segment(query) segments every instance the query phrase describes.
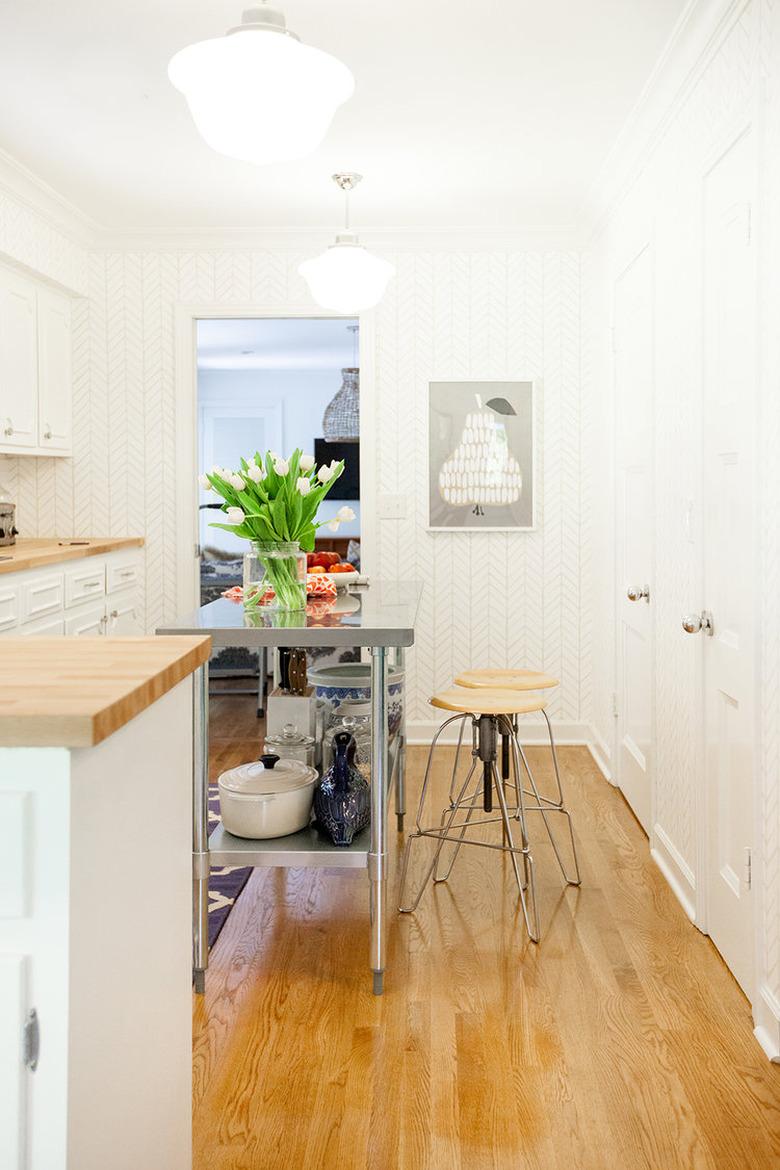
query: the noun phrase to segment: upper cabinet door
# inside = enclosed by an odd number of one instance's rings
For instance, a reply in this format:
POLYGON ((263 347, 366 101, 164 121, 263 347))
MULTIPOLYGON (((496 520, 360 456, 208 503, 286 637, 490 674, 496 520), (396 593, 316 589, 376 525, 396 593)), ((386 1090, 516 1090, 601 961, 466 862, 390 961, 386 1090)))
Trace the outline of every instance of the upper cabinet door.
POLYGON ((33 448, 38 446, 38 361, 36 341, 36 289, 33 283, 9 270, 0 270, 0 449, 15 448, 33 448))
POLYGON ((38 367, 39 389, 38 444, 42 449, 62 452, 71 448, 72 388, 72 348, 71 305, 68 297, 48 289, 38 289, 38 367))

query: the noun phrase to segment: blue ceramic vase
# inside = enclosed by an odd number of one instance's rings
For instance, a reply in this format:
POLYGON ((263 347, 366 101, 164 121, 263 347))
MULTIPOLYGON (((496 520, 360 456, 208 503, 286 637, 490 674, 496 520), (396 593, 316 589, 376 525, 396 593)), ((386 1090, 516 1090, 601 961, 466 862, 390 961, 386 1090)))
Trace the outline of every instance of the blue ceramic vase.
POLYGON ((364 777, 354 765, 355 743, 353 736, 347 732, 339 732, 332 738, 333 761, 316 788, 314 798, 314 810, 317 823, 336 846, 350 846, 353 840, 370 822, 370 788, 364 777))

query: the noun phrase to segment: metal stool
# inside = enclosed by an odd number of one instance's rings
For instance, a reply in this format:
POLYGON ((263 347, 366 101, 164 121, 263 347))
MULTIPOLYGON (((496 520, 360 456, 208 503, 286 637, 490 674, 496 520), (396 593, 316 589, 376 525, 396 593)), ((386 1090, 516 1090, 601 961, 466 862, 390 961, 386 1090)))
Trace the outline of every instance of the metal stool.
MULTIPOLYGON (((544 823, 559 865, 567 884, 577 886, 581 885, 581 880, 571 815, 566 806, 551 722, 543 704, 538 708, 546 721, 557 792, 557 800, 553 800, 540 794, 518 735, 518 726, 516 716, 512 721, 518 752, 533 792, 526 793, 536 798, 538 806, 526 806, 526 811, 538 811, 542 813, 544 823), (547 811, 559 813, 567 818, 573 863, 573 877, 568 874, 546 815, 547 811)), ((456 677, 455 684, 468 688, 493 690, 497 688, 521 692, 551 689, 559 685, 559 680, 542 672, 524 669, 466 670, 456 677)), ((502 777, 506 780, 509 776, 509 737, 505 733, 502 737, 502 777)))
POLYGON ((429 880, 447 881, 462 844, 474 845, 508 853, 511 860, 528 935, 533 942, 539 941, 539 924, 534 881, 534 866, 526 831, 524 791, 521 781, 518 747, 513 728, 515 716, 543 709, 545 700, 506 690, 453 688, 434 696, 430 701, 435 708, 457 712, 443 723, 434 736, 429 753, 416 820, 416 831, 408 836, 403 858, 400 889, 400 913, 411 913, 416 909, 429 880), (457 751, 450 783, 450 806, 444 810, 438 826, 424 828, 422 821, 435 747, 444 729, 457 721, 461 722, 457 751), (432 858, 413 903, 404 906, 403 900, 412 843, 423 836, 438 841, 432 858), (497 765, 499 736, 506 736, 513 747, 514 785, 510 787, 507 778, 499 776, 497 765), (457 771, 464 731, 470 721, 472 729, 471 764, 462 783, 458 781, 457 771), (501 844, 467 837, 467 830, 501 822, 503 839, 501 844), (436 875, 441 852, 446 841, 456 846, 444 877, 436 875), (500 815, 473 818, 481 798, 482 812, 492 814, 494 791, 497 797, 500 815), (515 846, 512 826, 519 828, 520 844, 515 846), (516 797, 511 812, 507 799, 507 790, 516 797), (455 823, 459 812, 465 813, 464 820, 455 823), (518 866, 518 857, 522 857, 523 877, 518 866))

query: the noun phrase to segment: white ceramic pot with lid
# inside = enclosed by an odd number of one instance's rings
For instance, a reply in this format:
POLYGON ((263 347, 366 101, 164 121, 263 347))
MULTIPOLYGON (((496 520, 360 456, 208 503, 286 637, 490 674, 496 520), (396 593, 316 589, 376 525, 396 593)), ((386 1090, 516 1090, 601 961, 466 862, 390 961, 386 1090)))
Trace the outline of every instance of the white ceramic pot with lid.
POLYGON ((299 761, 279 758, 276 754, 265 754, 260 760, 238 766, 221 774, 218 781, 222 821, 225 829, 235 836, 252 839, 269 839, 288 835, 299 831, 307 826, 310 820, 314 789, 319 777, 315 769, 299 761))

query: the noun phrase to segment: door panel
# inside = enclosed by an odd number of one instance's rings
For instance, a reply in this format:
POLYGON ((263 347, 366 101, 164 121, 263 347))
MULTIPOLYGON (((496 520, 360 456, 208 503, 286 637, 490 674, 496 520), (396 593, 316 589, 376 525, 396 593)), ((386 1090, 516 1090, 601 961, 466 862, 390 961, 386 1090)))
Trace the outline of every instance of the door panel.
POLYGON ((71 445, 72 399, 72 343, 70 302, 67 297, 47 289, 38 291, 39 417, 39 446, 53 450, 68 450, 71 445))
POLYGON ((614 291, 614 359, 616 414, 616 513, 618 646, 617 699, 618 721, 618 783, 645 831, 650 831, 653 746, 653 664, 652 589, 654 546, 653 535, 653 311, 652 252, 646 246, 617 279, 614 291), (629 587, 650 587, 650 599, 628 600, 629 587))
POLYGON ((0 444, 4 447, 34 448, 38 442, 38 383, 36 321, 36 293, 34 284, 15 274, 2 269, 0 273, 0 444))
POLYGON ((756 299, 755 251, 751 238, 751 208, 754 178, 753 137, 749 132, 736 142, 705 177, 704 313, 704 601, 713 618, 713 637, 702 637, 705 693, 705 772, 708 849, 707 882, 708 932, 743 989, 750 992, 753 978, 753 910, 745 860, 753 838, 754 696, 754 582, 756 299))

